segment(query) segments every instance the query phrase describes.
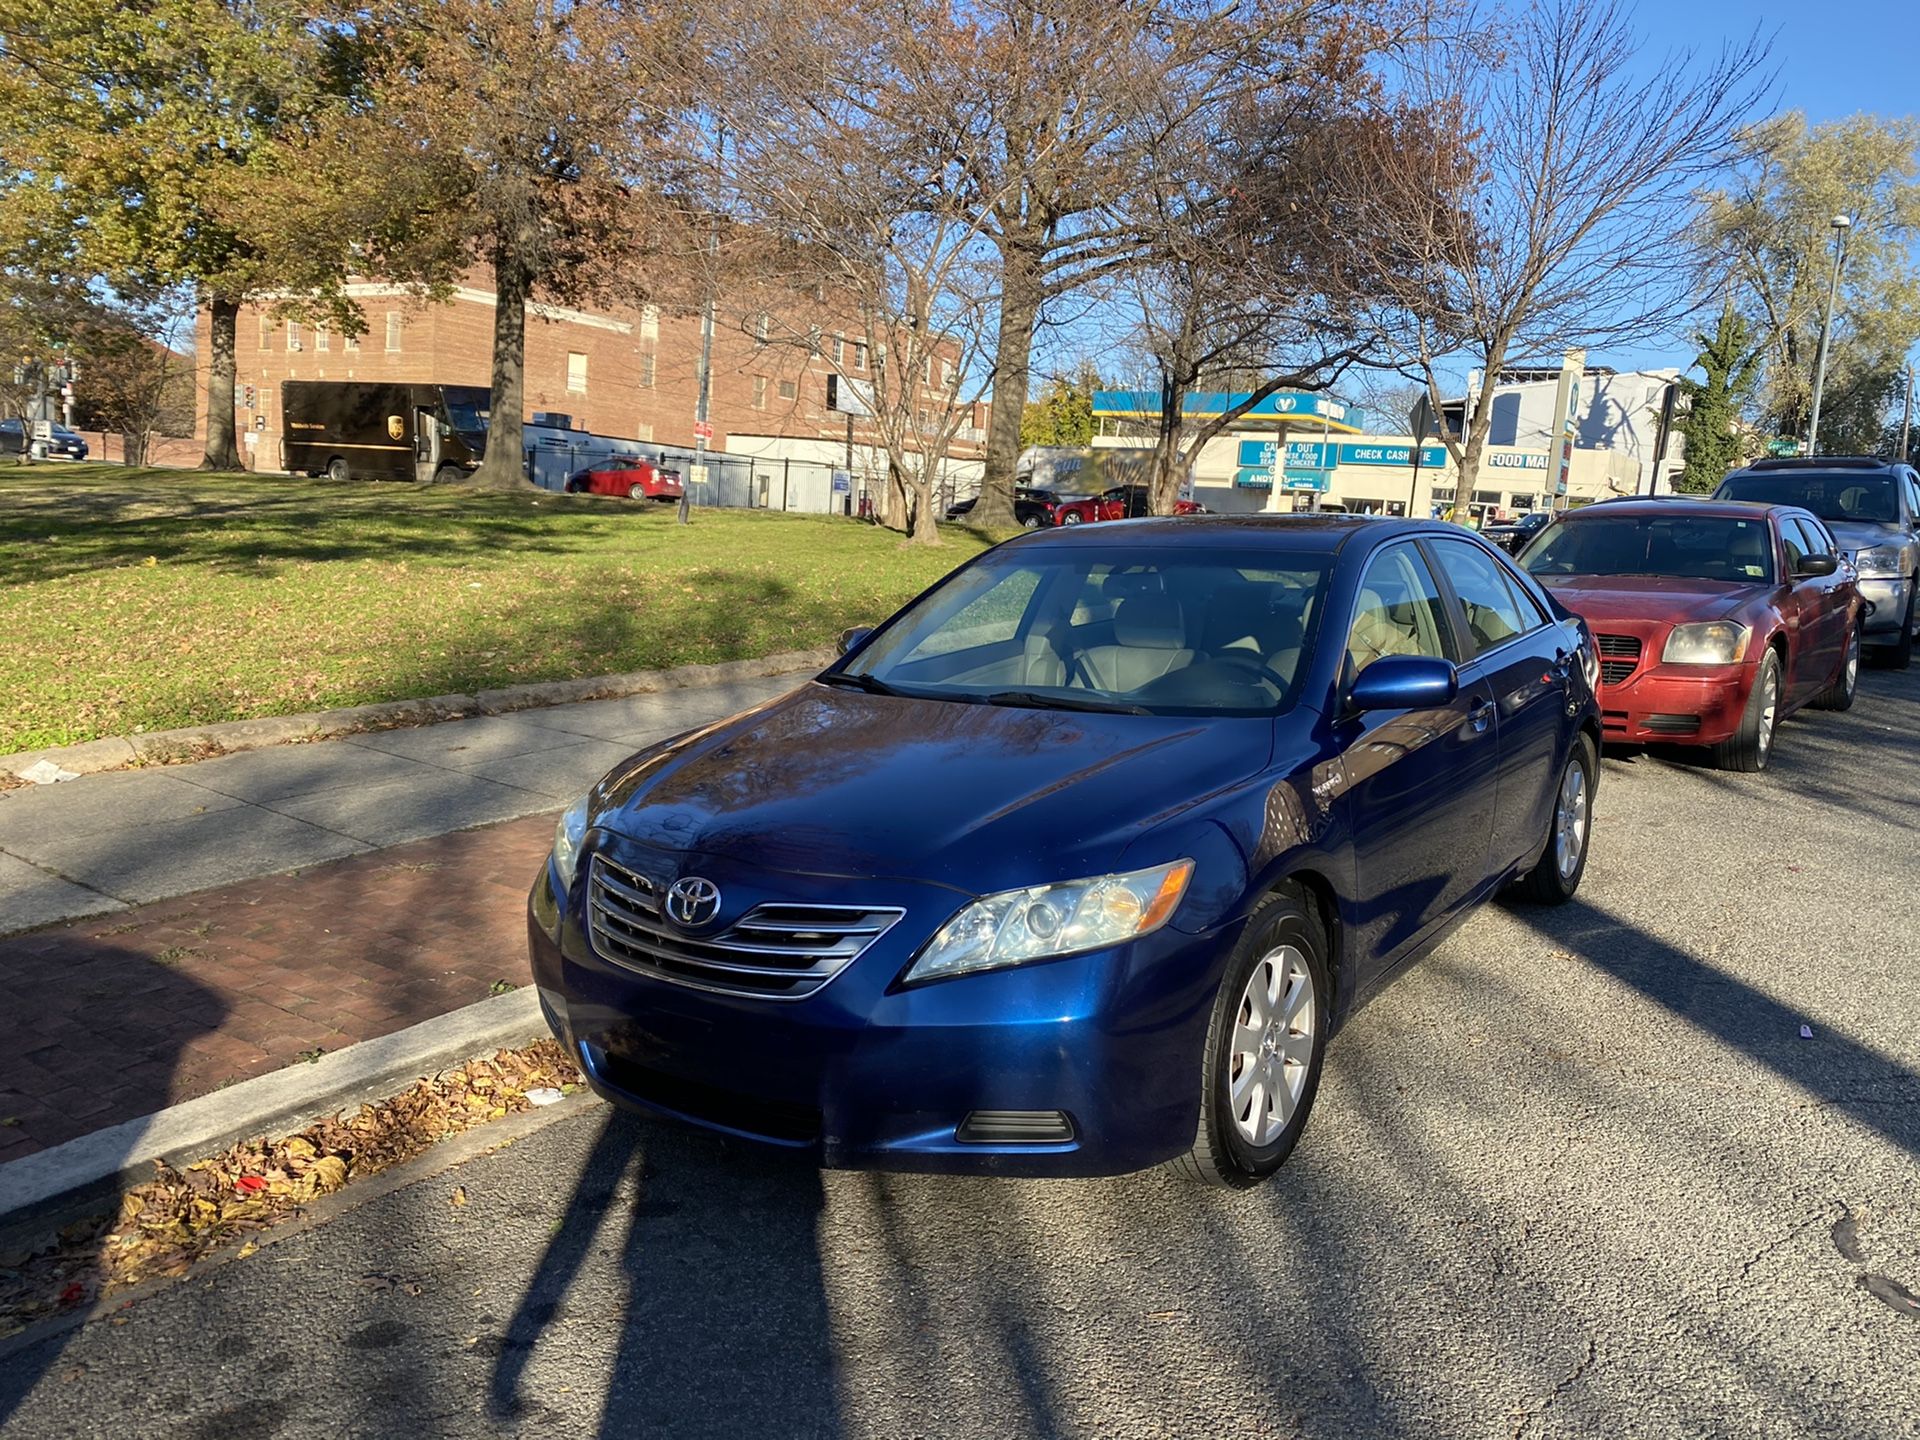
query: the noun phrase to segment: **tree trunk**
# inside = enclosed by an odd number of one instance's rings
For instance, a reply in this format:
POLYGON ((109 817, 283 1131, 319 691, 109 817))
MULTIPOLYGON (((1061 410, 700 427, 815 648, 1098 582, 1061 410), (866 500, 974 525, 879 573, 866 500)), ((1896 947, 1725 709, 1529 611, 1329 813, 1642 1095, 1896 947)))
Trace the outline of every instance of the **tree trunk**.
MULTIPOLYGON (((1474 413, 1459 457, 1452 519, 1461 524, 1467 524, 1471 516, 1471 497, 1476 484, 1492 422, 1491 404, 1499 371, 1504 365, 1504 345, 1489 352, 1478 395, 1474 396, 1474 413)), ((1549 474, 1557 462, 1550 458, 1549 474)))
POLYGON ((524 373, 526 310, 532 282, 522 256, 504 242, 495 249, 494 268, 496 299, 490 406, 491 415, 484 458, 470 481, 476 488, 513 491, 530 488, 525 466, 524 443, 524 373))
POLYGON ((1036 246, 1010 239, 1002 245, 1002 289, 985 466, 980 495, 971 516, 972 522, 985 527, 1005 527, 1015 524, 1013 493, 1020 447, 1020 431, 1029 389, 1031 350, 1042 296, 1041 253, 1036 246))
POLYGON ((235 430, 236 339, 239 302, 218 296, 209 299, 210 330, 209 367, 206 391, 207 410, 205 451, 200 469, 214 471, 229 471, 240 469, 235 430))

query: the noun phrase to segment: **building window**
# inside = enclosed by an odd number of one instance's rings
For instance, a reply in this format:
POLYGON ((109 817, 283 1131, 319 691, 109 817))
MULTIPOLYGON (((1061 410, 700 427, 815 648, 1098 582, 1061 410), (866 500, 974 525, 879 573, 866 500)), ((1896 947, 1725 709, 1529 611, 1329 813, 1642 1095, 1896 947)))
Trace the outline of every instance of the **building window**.
POLYGON ((831 357, 835 366, 841 366, 844 362, 845 341, 843 336, 836 334, 831 340, 831 357))
POLYGON ((270 314, 263 312, 258 316, 258 349, 262 352, 268 351, 271 347, 271 339, 275 329, 270 314))
POLYGON ((289 320, 286 329, 286 350, 290 352, 302 350, 301 329, 299 322, 289 320))
POLYGON ((780 398, 784 400, 793 400, 797 398, 797 383, 792 380, 781 380, 778 387, 780 398))
POLYGON ((651 422, 635 424, 635 438, 644 441, 651 441, 653 437, 653 427, 651 422))
POLYGON ((1510 508, 1521 511, 1530 511, 1535 508, 1535 494, 1514 494, 1510 500, 1510 508))
POLYGON ((752 404, 755 409, 762 409, 766 408, 767 390, 767 377, 757 375, 752 378, 752 404))
POLYGON ((345 334, 343 338, 343 349, 348 352, 358 352, 360 348, 360 337, 356 334, 345 334))
POLYGON ((639 385, 644 388, 651 388, 655 383, 655 355, 650 352, 644 352, 639 357, 639 385))
POLYGON ((864 342, 855 341, 853 345, 853 369, 864 372, 868 367, 868 345, 864 342))
POLYGON ((402 338, 404 323, 402 315, 398 312, 388 311, 385 315, 385 349, 387 353, 400 353, 402 348, 402 338))
POLYGON ((819 326, 810 326, 808 334, 808 346, 810 354, 817 356, 822 353, 822 332, 819 326))
POLYGON ((330 343, 331 339, 330 332, 324 328, 316 327, 314 334, 316 352, 329 352, 331 347, 330 343))
POLYGON ((584 393, 587 388, 587 356, 580 352, 569 352, 567 356, 567 388, 569 392, 584 393))
POLYGON ((653 305, 642 306, 640 325, 640 336, 643 341, 657 341, 659 334, 659 309, 653 305))
POLYGON ((954 371, 951 362, 943 360, 941 364, 941 378, 940 387, 943 392, 949 392, 953 389, 954 371))
POLYGON ((763 346, 769 342, 771 329, 771 318, 769 313, 762 311, 757 315, 754 326, 754 336, 757 343, 763 346))

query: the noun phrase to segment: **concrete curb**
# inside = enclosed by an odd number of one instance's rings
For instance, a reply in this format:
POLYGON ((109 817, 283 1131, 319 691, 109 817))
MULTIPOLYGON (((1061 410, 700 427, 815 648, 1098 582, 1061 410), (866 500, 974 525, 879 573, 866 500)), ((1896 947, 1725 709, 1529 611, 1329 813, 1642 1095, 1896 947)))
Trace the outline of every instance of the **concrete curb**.
POLYGON ((78 775, 139 765, 163 765, 288 743, 299 743, 372 730, 429 724, 473 714, 490 714, 711 685, 819 669, 835 658, 835 650, 822 649, 710 664, 514 686, 466 695, 446 695, 275 717, 260 717, 0 755, 0 771, 14 776, 44 759, 78 775))
POLYGON ((0 1165, 0 1242, 27 1228, 36 1230, 114 1205, 123 1191, 150 1178, 155 1161, 179 1164, 214 1153, 240 1140, 288 1133, 319 1117, 393 1095, 416 1080, 499 1049, 519 1047, 549 1034, 534 987, 526 986, 378 1038, 353 1044, 309 1064, 297 1064, 0 1165))

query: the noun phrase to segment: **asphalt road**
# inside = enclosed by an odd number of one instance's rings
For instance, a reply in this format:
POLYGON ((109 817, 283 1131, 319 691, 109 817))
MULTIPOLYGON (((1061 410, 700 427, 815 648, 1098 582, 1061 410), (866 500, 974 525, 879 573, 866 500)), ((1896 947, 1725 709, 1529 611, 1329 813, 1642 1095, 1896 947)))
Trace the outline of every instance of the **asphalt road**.
POLYGON ((1195 1191, 1155 1172, 1112 1182, 1029 1183, 837 1174, 588 1108, 500 1151, 385 1196, 76 1332, 0 1358, 0 1410, 6 1436, 727 1436, 1544 1436, 1920 1436, 1920 1315, 1900 1298, 1920 1288, 1920 675, 1868 674, 1855 712, 1790 722, 1769 775, 1737 778, 1657 755, 1616 756, 1605 763, 1592 863, 1579 904, 1556 912, 1489 908, 1364 1011, 1338 1039, 1308 1137, 1278 1181, 1244 1196, 1195 1191))

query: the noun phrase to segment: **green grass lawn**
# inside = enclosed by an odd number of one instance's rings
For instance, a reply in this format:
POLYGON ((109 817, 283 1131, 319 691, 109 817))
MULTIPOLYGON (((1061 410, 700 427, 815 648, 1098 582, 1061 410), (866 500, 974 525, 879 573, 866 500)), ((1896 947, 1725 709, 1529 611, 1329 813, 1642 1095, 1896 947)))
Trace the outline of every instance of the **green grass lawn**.
POLYGON ((332 482, 99 466, 4 466, 0 479, 0 753, 142 731, 547 680, 747 657, 825 644, 846 625, 877 619, 989 543, 977 532, 946 526, 940 548, 909 547, 893 534, 847 519, 702 509, 678 528, 671 507, 541 493, 498 495, 390 484, 332 482))

